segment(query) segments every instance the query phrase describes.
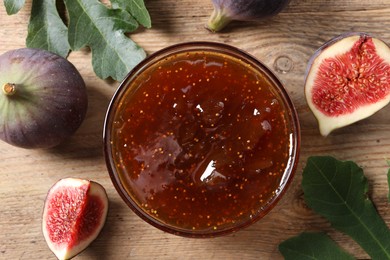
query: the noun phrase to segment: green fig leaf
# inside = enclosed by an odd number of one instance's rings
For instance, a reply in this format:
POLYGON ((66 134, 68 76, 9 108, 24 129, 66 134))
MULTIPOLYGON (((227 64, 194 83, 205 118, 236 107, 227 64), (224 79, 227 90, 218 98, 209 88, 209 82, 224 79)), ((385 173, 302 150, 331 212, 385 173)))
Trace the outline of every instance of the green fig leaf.
POLYGON ((110 77, 120 82, 133 67, 146 57, 145 51, 124 34, 133 31, 138 27, 138 23, 134 19, 129 13, 121 9, 111 9, 96 0, 65 0, 65 4, 69 15, 68 38, 72 50, 77 50, 86 46, 90 47, 92 51, 92 64, 96 75, 103 79, 110 77))
POLYGON ((308 260, 319 259, 323 260, 327 259, 332 260, 336 259, 339 260, 351 260, 355 258, 346 252, 342 249, 331 239, 327 235, 323 233, 302 233, 283 242, 279 246, 279 250, 286 260, 293 260, 297 259, 302 260, 308 260))
POLYGON ((7 14, 10 15, 16 14, 24 5, 25 4, 25 0, 4 0, 4 4, 6 9, 7 14))
POLYGON ((322 157, 310 157, 303 172, 302 186, 306 203, 316 212, 324 217, 331 223, 333 227, 353 238, 373 259, 390 259, 390 231, 386 224, 376 210, 371 200, 367 197, 368 187, 368 183, 362 169, 353 162, 349 161, 343 162, 327 156, 322 157))
POLYGON ((59 15, 56 6, 56 0, 33 0, 31 14, 28 29, 28 33, 26 41, 27 47, 44 49, 57 54, 63 57, 67 56, 70 50, 70 46, 68 42, 68 30, 59 15))
POLYGON ((151 19, 148 11, 146 8, 143 0, 111 0, 112 7, 115 9, 121 9, 125 10, 131 14, 140 24, 147 28, 151 28, 151 19))

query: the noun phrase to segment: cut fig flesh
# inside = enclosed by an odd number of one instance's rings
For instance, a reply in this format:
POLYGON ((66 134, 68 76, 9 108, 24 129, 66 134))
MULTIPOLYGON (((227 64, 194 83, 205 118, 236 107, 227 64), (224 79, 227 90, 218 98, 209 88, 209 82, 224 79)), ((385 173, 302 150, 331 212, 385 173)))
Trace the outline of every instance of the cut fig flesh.
POLYGON ((363 33, 354 33, 340 36, 323 45, 310 60, 307 72, 305 86, 305 93, 308 104, 318 121, 321 134, 325 136, 334 130, 356 122, 370 116, 385 106, 390 102, 390 48, 382 41, 363 33))
POLYGON ((59 259, 70 259, 85 249, 99 234, 105 222, 108 209, 108 199, 105 189, 98 183, 91 181, 73 178, 67 178, 59 181, 49 190, 45 203, 43 215, 42 229, 46 241, 49 247, 57 257, 59 259))

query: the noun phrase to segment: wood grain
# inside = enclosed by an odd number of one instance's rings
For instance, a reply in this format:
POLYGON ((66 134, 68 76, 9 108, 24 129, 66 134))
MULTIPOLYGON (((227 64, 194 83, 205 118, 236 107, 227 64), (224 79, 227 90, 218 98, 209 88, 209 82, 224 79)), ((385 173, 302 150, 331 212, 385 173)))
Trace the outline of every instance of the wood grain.
MULTIPOLYGON (((94 74, 91 65, 91 53, 86 49, 72 53, 68 58, 78 69, 86 82, 90 102, 87 117, 82 126, 68 142, 48 151, 19 149, 0 142, 0 204, 0 259, 54 259, 43 238, 41 230, 41 217, 44 200, 48 190, 58 179, 70 176, 91 179, 99 182, 106 187, 110 201, 108 220, 100 236, 90 247, 75 259, 282 259, 277 247, 280 242, 303 231, 325 231, 340 245, 359 259, 369 258, 364 251, 349 238, 332 229, 328 222, 308 209, 303 200, 300 186, 302 169, 307 158, 312 155, 331 155, 344 160, 353 160, 363 167, 370 184, 370 195, 384 219, 390 226, 390 207, 387 201, 386 163, 384 158, 390 158, 390 110, 389 106, 367 119, 337 131, 326 138, 320 137, 316 121, 306 105, 303 92, 304 75, 307 62, 315 50, 326 41, 341 33, 351 31, 365 31, 390 43, 390 2, 386 0, 361 1, 357 0, 292 0, 289 6, 278 16, 259 22, 233 22, 224 32, 213 34, 203 28, 213 7, 210 0, 145 0, 153 21, 153 29, 141 30, 130 36, 150 54, 166 46, 180 42, 198 40, 224 42, 245 50, 259 59, 272 69, 284 84, 297 108, 302 128, 302 140, 300 164, 294 180, 287 193, 274 210, 263 219, 250 227, 232 235, 213 239, 187 239, 163 233, 140 220, 122 201, 110 181, 102 153, 102 129, 105 112, 111 97, 119 82, 99 80, 94 74), (279 57, 287 57, 293 66, 284 74, 276 66, 279 57)), ((31 4, 28 0, 25 6, 17 15, 7 16, 3 4, 0 5, 0 53, 16 48, 24 47, 31 4)))

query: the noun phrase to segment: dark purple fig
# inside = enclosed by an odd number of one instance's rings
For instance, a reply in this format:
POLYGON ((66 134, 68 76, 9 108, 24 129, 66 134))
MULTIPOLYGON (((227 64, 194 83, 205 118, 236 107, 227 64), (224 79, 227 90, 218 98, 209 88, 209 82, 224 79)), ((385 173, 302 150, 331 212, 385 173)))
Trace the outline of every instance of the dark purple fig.
POLYGON ((50 148, 59 144, 71 135, 78 129, 85 117, 88 103, 85 83, 77 70, 69 61, 62 57, 44 50, 24 48, 10 51, 0 55, 0 101, 0 139, 15 146, 26 148, 50 148))
POLYGON ((310 108, 319 122, 320 133, 325 136, 335 129, 343 127, 368 117, 375 113, 390 103, 390 47, 381 40, 373 37, 365 33, 347 33, 339 36, 331 40, 318 49, 309 61, 305 83, 305 93, 306 99, 310 108))
POLYGON ((282 11, 285 6, 287 6, 290 0, 212 0, 214 7, 213 12, 206 26, 210 30, 214 32, 220 31, 222 29, 230 22, 234 20, 241 21, 248 21, 261 20, 268 17, 273 16, 277 14, 282 11))

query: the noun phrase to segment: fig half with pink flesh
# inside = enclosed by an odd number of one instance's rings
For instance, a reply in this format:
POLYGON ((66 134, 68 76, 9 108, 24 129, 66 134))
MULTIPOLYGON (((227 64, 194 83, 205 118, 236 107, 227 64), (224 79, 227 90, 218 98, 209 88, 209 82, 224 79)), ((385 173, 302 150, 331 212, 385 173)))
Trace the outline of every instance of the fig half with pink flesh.
POLYGON ((69 259, 83 251, 97 237, 105 223, 108 209, 108 199, 105 189, 99 184, 92 181, 73 178, 67 178, 59 181, 49 190, 44 206, 42 227, 44 236, 47 243, 52 252, 56 255, 58 259, 69 259))
POLYGON ((390 101, 390 48, 381 40, 364 33, 351 33, 342 35, 333 39, 321 47, 311 59, 309 63, 305 83, 305 94, 308 104, 318 121, 321 135, 326 136, 333 130, 349 125, 372 115, 387 105, 390 101))

